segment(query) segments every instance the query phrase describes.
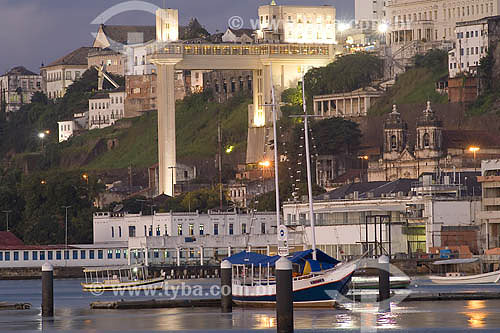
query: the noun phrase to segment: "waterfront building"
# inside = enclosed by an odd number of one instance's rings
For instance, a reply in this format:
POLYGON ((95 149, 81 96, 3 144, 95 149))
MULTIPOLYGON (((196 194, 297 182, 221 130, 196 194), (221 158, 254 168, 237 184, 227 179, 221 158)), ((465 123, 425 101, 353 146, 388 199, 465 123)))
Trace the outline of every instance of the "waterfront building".
POLYGON ((486 249, 496 248, 500 247, 500 164, 500 160, 497 159, 493 160, 486 160, 482 161, 481 170, 481 175, 478 179, 482 186, 482 208, 480 213, 482 234, 482 239, 486 249))
MULTIPOLYGON (((470 226, 475 224, 480 205, 480 201, 466 196, 462 185, 435 183, 427 175, 420 182, 414 179, 401 179, 389 182, 371 182, 346 185, 316 197, 314 203, 317 247, 328 254, 341 259, 362 255, 365 251, 374 249, 376 245, 381 243, 385 250, 394 254, 428 253, 430 249, 442 246, 442 231, 446 230, 446 239, 450 238, 450 231, 442 228, 449 226, 470 226)), ((303 230, 306 244, 310 247, 311 233, 309 217, 309 208, 307 203, 288 202, 284 204, 283 209, 285 223, 298 231, 303 230)))
POLYGON ((44 91, 50 100, 51 99, 62 98, 65 94, 68 87, 81 77, 82 74, 87 70, 88 66, 87 58, 89 53, 94 48, 88 47, 81 47, 41 68, 41 75, 42 73, 44 91))
POLYGON ((88 127, 90 130, 104 128, 113 125, 118 120, 124 117, 125 87, 121 87, 108 92, 100 91, 89 99, 89 118, 88 116, 89 123, 88 127))
POLYGON ((24 67, 20 66, 13 68, 7 72, 0 76, 0 108, 5 106, 5 112, 14 112, 19 110, 23 104, 29 104, 34 93, 42 91, 42 76, 30 71, 24 67))

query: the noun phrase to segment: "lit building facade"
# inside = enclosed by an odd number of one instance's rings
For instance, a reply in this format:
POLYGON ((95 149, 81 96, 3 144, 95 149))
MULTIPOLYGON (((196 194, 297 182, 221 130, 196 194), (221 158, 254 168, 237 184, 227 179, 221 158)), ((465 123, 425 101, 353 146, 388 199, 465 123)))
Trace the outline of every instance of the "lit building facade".
POLYGON ((478 179, 482 186, 482 206, 480 216, 481 220, 482 234, 484 238, 483 242, 487 249, 496 248, 500 247, 500 160, 496 159, 497 160, 486 160, 482 161, 481 170, 481 175, 478 179))
POLYGON ((89 130, 104 128, 113 125, 118 119, 124 118, 124 109, 125 93, 124 88, 118 88, 113 91, 107 92, 100 92, 89 99, 89 130))

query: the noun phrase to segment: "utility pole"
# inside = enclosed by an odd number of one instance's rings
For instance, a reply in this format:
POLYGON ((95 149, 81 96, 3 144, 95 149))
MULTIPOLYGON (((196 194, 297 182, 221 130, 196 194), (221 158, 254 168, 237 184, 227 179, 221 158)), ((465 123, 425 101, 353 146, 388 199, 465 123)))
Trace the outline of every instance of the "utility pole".
POLYGON ((3 210, 5 211, 1 211, 6 214, 6 230, 8 233, 9 229, 9 213, 13 212, 10 210, 3 210))
POLYGON ((65 209, 65 247, 67 250, 68 246, 68 209, 72 206, 62 206, 63 209, 65 209))

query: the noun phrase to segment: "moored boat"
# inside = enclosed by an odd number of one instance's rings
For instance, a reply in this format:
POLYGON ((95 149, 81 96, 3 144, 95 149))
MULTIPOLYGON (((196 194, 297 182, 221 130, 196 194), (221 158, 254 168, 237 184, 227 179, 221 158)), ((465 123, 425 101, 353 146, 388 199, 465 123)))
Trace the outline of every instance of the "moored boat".
MULTIPOLYGON (((312 250, 295 253, 287 258, 292 262, 294 269, 294 275, 292 285, 294 306, 320 307, 333 305, 338 295, 347 294, 352 275, 356 268, 356 263, 341 263, 317 249, 317 260, 312 260, 312 250)), ((232 288, 233 300, 236 304, 244 306, 274 306, 276 299, 276 281, 274 275, 274 265, 280 256, 270 257, 244 251, 226 259, 233 263, 233 284, 232 288)))
POLYGON ((85 283, 81 283, 83 291, 98 292, 123 290, 156 290, 163 289, 165 278, 164 273, 161 277, 149 278, 147 276, 147 268, 143 266, 118 266, 114 267, 84 268, 85 279, 85 283))
POLYGON ((440 284, 456 285, 465 284, 494 284, 499 282, 500 278, 500 271, 497 271, 479 274, 467 275, 460 270, 460 266, 464 264, 469 264, 478 261, 477 257, 470 259, 453 259, 437 261, 432 264, 437 265, 443 265, 443 267, 450 266, 454 266, 455 270, 452 272, 447 272, 442 276, 432 275, 428 277, 433 283, 440 284))

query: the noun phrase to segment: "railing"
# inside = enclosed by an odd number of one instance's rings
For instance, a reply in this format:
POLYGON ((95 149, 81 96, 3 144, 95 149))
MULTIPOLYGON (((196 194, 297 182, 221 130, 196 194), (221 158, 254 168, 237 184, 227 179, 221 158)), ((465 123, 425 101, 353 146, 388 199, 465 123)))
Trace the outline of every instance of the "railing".
POLYGON ((209 56, 226 55, 250 56, 261 55, 292 55, 315 56, 329 56, 330 52, 329 45, 288 44, 243 44, 239 45, 235 44, 184 44, 162 43, 157 43, 148 49, 148 55, 160 54, 183 55, 205 55, 209 56))

